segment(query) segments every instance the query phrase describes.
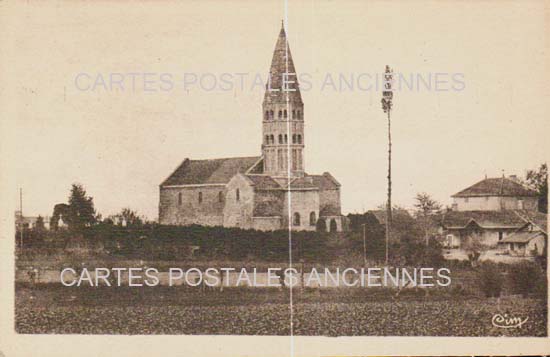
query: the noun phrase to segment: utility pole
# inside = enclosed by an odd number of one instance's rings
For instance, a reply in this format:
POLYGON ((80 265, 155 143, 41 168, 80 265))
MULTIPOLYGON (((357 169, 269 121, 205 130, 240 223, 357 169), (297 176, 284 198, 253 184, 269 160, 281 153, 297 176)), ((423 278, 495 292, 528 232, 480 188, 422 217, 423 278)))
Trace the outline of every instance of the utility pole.
POLYGON ((19 224, 20 232, 20 252, 22 255, 23 251, 23 231, 24 227, 23 223, 23 219, 22 200, 22 188, 20 188, 20 220, 19 224))
POLYGON ((367 265, 366 250, 366 224, 362 224, 363 230, 363 251, 364 263, 364 267, 368 266, 367 265))
POLYGON ((391 115, 390 117, 393 101, 393 93, 392 88, 393 72, 387 64, 386 67, 384 77, 384 89, 381 102, 384 113, 387 113, 388 133, 388 189, 387 207, 386 230, 385 236, 386 240, 385 261, 387 266, 389 259, 389 244, 391 233, 392 215, 391 192, 391 156, 392 152, 391 129, 391 115))

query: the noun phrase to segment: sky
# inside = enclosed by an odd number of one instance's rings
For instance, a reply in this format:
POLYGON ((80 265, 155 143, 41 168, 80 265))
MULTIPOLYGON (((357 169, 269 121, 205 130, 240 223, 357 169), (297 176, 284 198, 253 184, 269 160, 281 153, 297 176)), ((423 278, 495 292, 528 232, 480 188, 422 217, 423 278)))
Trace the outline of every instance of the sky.
MULTIPOLYGON (((197 159, 260 155, 263 88, 251 85, 256 75, 267 76, 273 51, 285 11, 282 1, 202 1, 80 2, 44 3, 31 1, 14 4, 16 14, 0 28, 11 34, 2 73, 8 77, 10 94, 1 104, 11 108, 13 115, 3 119, 3 156, 12 159, 9 170, 15 175, 11 194, 14 210, 18 205, 18 190, 22 188, 25 215, 51 215, 54 204, 67 201, 71 183, 80 182, 94 199, 97 211, 108 217, 127 206, 154 220, 158 215, 158 185, 187 157, 197 159), (222 73, 231 74, 233 88, 220 88, 222 73), (192 73, 204 82, 192 85, 192 73), (123 89, 116 81, 123 74, 123 89), (244 89, 237 79, 244 78, 244 89)), ((515 174, 521 176, 546 160, 550 149, 548 104, 548 42, 543 1, 508 2, 352 1, 289 1, 287 31, 296 70, 310 81, 310 89, 301 91, 305 107, 305 164, 307 173, 330 172, 341 184, 342 213, 359 212, 377 207, 386 200, 387 120, 380 106, 381 91, 366 87, 356 77, 381 73, 388 63, 396 72, 420 77, 459 78, 463 85, 459 90, 445 90, 446 85, 395 92, 392 116, 393 161, 393 203, 412 208, 416 192, 426 192, 445 205, 451 204, 450 195, 485 178, 515 174), (322 85, 327 76, 336 77, 356 78, 354 89, 322 85)))

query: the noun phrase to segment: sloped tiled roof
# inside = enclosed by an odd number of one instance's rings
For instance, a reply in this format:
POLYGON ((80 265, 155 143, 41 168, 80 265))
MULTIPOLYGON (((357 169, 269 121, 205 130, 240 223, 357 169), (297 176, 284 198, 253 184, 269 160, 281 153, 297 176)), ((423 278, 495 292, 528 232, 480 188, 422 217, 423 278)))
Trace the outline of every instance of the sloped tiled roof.
POLYGON ((481 181, 453 195, 452 197, 465 197, 488 196, 506 196, 519 197, 538 196, 537 192, 534 191, 511 179, 502 177, 500 178, 488 178, 481 181))
POLYGON ((506 237, 499 242, 500 243, 527 243, 531 240, 541 235, 545 235, 542 232, 538 231, 534 232, 517 232, 506 237))
MULTIPOLYGON (((401 209, 393 209, 392 212, 392 219, 393 221, 397 221, 401 220, 404 221, 408 220, 412 220, 412 216, 405 210, 401 209)), ((374 215, 380 224, 385 225, 387 217, 387 211, 385 210, 371 210, 366 212, 368 213, 366 214, 370 214, 374 215)))
POLYGON ((244 157, 216 159, 198 160, 193 160, 185 159, 181 165, 161 184, 161 186, 202 184, 225 184, 237 173, 244 173, 254 165, 262 157, 255 156, 253 157, 244 157))
POLYGON ((246 175, 247 178, 251 180, 253 184, 256 189, 278 189, 282 187, 271 177, 267 175, 246 175))
POLYGON ((516 210, 516 214, 520 216, 526 220, 534 224, 536 229, 537 228, 541 230, 546 233, 548 232, 547 229, 547 225, 548 219, 547 214, 536 211, 520 210, 516 210))
POLYGON ((462 229, 464 228, 473 221, 482 228, 520 228, 524 226, 528 223, 525 219, 520 216, 513 210, 505 210, 501 211, 450 211, 443 214, 441 223, 444 227, 449 228, 462 229))

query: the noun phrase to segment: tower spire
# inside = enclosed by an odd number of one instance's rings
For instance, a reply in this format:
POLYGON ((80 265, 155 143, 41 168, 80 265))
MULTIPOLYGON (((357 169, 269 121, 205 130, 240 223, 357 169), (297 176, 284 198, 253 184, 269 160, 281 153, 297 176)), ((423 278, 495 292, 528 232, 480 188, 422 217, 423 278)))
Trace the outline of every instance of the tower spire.
POLYGON ((264 160, 264 172, 269 175, 287 177, 289 171, 292 176, 302 176, 304 172, 303 152, 304 148, 304 127, 303 123, 304 113, 304 108, 299 88, 296 71, 290 50, 284 26, 284 20, 281 20, 281 28, 276 43, 272 58, 269 75, 263 102, 263 123, 262 152, 264 160))

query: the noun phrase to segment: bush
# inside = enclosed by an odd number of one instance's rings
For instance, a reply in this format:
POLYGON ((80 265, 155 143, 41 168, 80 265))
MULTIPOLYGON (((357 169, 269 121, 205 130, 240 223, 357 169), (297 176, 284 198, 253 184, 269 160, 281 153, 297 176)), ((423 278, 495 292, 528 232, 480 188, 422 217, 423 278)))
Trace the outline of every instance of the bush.
POLYGON ((546 292, 547 281, 546 277, 542 269, 536 263, 528 262, 523 262, 521 263, 512 265, 509 270, 508 278, 512 292, 516 294, 520 294, 526 297, 530 294, 537 294, 541 291, 546 292))
POLYGON ((478 273, 479 285, 480 289, 485 296, 486 297, 499 297, 501 293, 504 284, 504 280, 501 271, 496 264, 489 262, 484 262, 479 266, 478 273))

